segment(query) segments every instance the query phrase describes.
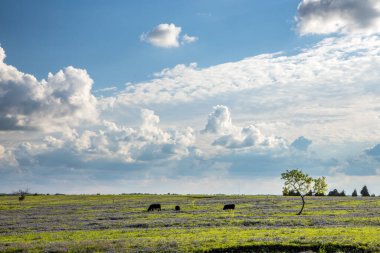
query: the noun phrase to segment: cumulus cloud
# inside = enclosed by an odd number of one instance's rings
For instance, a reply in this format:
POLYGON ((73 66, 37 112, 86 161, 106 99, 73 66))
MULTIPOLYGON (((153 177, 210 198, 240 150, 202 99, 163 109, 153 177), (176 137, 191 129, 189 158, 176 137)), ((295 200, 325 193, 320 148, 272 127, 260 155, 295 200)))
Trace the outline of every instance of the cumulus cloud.
POLYGON ((207 133, 216 134, 220 136, 211 145, 220 146, 232 149, 250 147, 268 147, 272 148, 281 146, 282 147, 286 147, 286 142, 283 138, 272 136, 266 136, 262 133, 258 127, 254 125, 250 125, 246 127, 240 127, 233 125, 230 112, 228 107, 222 105, 218 105, 213 108, 215 110, 209 115, 207 123, 202 133, 207 133))
POLYGON ((164 24, 166 23, 157 25, 151 32, 143 33, 140 37, 141 41, 143 41, 157 47, 168 48, 178 47, 182 44, 197 42, 198 38, 194 36, 190 36, 185 34, 182 38, 180 42, 180 35, 182 28, 177 26, 174 24, 164 24))
POLYGON ((296 17, 299 32, 301 35, 312 34, 321 34, 340 33, 344 34, 361 33, 368 34, 380 32, 380 2, 376 0, 302 0, 298 7, 298 13, 296 17))
POLYGON ((301 136, 299 137, 291 143, 291 147, 295 148, 295 149, 303 151, 307 151, 307 150, 312 143, 312 141, 308 139, 303 136, 301 136))
POLYGON ((24 130, 40 128, 45 129, 70 123, 74 125, 84 121, 93 121, 97 118, 96 104, 97 100, 91 93, 91 88, 93 82, 85 70, 75 68, 70 66, 54 74, 49 73, 48 79, 39 81, 32 75, 23 73, 19 71, 14 67, 4 63, 5 55, 3 49, 0 49, 0 130, 24 130))
POLYGON ((213 145, 222 146, 229 148, 235 148, 256 147, 264 147, 273 148, 281 146, 282 147, 286 147, 286 141, 282 138, 274 136, 264 136, 260 130, 254 125, 249 125, 251 126, 244 127, 239 131, 235 133, 227 135, 224 135, 220 137, 213 142, 213 145))
POLYGON ((159 125, 159 118, 152 110, 143 109, 141 112, 141 124, 137 127, 130 127, 118 125, 113 122, 105 121, 97 126, 97 130, 87 130, 79 131, 73 128, 70 133, 66 132, 45 137, 41 143, 31 143, 27 142, 18 147, 18 153, 22 150, 25 157, 27 156, 31 157, 42 156, 45 158, 51 153, 55 157, 58 151, 69 156, 76 157, 75 160, 79 159, 79 166, 83 161, 98 160, 96 159, 107 160, 112 159, 127 163, 141 162, 145 161, 150 162, 163 159, 179 159, 185 157, 191 153, 195 138, 193 129, 189 128, 179 129, 162 129, 159 125))
POLYGON ((209 114, 207 123, 204 130, 202 131, 205 133, 215 133, 217 134, 228 133, 234 130, 234 127, 232 123, 231 114, 228 107, 222 105, 218 105, 213 107, 213 113, 209 114))
POLYGON ((178 39, 182 29, 179 27, 175 26, 175 24, 160 24, 157 26, 151 31, 147 33, 143 33, 140 38, 141 38, 141 40, 146 42, 152 44, 153 46, 166 48, 177 47, 180 45, 178 39))

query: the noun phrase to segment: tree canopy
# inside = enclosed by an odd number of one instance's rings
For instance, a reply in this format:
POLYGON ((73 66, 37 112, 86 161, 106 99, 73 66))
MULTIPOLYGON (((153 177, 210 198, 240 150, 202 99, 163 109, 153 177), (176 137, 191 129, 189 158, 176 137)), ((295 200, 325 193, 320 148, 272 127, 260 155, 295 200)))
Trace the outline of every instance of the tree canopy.
POLYGON ((283 192, 294 192, 300 195, 302 200, 302 207, 298 214, 299 216, 302 212, 305 204, 304 197, 309 194, 310 196, 310 192, 319 195, 324 195, 327 190, 327 185, 325 177, 320 177, 315 179, 304 173, 298 169, 294 169, 292 170, 288 170, 281 174, 281 179, 285 180, 283 192))

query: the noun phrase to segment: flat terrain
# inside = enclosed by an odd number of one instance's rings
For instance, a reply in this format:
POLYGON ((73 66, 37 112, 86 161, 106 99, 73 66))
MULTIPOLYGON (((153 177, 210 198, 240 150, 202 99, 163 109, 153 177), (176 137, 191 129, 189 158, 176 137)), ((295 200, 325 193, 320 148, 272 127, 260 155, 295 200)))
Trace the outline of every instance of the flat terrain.
POLYGON ((186 195, 68 195, 64 196, 29 196, 20 204, 17 196, 0 196, 0 252, 161 252, 227 252, 298 252, 302 251, 329 252, 380 252, 380 197, 306 197, 306 205, 302 216, 294 215, 299 210, 301 202, 299 197, 262 196, 186 195), (150 203, 161 203, 163 211, 159 212, 146 212, 150 203), (229 203, 236 203, 236 211, 223 211, 223 205, 229 203), (181 212, 174 211, 175 205, 180 205, 181 212))

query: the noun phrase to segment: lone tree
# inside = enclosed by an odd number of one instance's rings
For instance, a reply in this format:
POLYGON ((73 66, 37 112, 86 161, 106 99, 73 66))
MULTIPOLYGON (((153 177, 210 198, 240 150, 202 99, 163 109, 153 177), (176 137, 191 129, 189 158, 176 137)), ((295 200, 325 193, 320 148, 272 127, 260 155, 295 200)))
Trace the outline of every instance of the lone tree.
POLYGON ((323 195, 327 190, 327 184, 324 177, 317 178, 315 179, 302 172, 303 171, 296 169, 291 170, 287 170, 281 174, 281 179, 285 180, 284 191, 290 192, 291 191, 297 192, 300 196, 302 200, 302 205, 301 210, 296 215, 301 215, 305 205, 305 201, 304 199, 307 194, 311 192, 317 195, 323 195))
POLYGON ((24 189, 26 190, 20 189, 18 191, 14 192, 15 195, 19 195, 18 199, 20 203, 25 199, 25 196, 29 194, 29 188, 24 189))
POLYGON ((361 191, 362 192, 360 192, 363 197, 365 197, 370 196, 369 192, 367 188, 367 186, 364 186, 361 191))
POLYGON ((358 195, 356 189, 355 189, 352 194, 353 197, 357 197, 358 195))

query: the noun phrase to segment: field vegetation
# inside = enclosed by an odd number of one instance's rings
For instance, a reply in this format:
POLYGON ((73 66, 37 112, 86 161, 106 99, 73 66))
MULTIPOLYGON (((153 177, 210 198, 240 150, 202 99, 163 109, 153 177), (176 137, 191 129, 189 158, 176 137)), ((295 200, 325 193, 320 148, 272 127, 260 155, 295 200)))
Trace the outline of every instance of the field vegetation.
POLYGON ((0 196, 0 252, 227 252, 299 252, 303 251, 326 252, 380 252, 380 197, 324 197, 306 196, 307 203, 301 215, 296 215, 301 205, 301 197, 294 196, 190 195, 150 195, 137 194, 133 195, 49 195, 27 196, 23 201, 19 201, 17 196, 0 196), (161 203, 162 211, 146 212, 151 203, 161 203), (230 203, 237 205, 235 210, 222 211, 223 206, 230 203), (173 210, 176 205, 181 206, 181 211, 173 210))

